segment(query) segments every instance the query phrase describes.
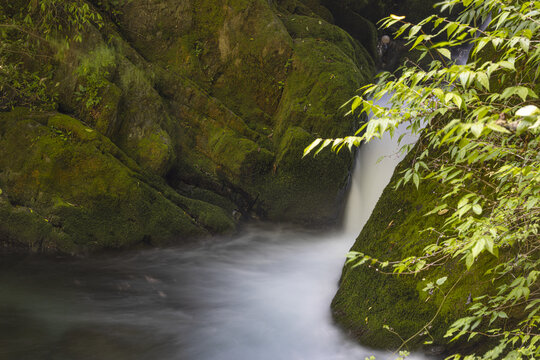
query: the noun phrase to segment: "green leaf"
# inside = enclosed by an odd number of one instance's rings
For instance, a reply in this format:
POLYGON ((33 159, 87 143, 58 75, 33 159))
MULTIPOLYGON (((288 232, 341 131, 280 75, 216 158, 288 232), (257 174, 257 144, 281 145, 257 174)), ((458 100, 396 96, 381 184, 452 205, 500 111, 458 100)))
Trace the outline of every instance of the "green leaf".
POLYGON ((411 51, 413 49, 424 40, 425 36, 426 35, 420 35, 415 41, 411 47, 411 51))
POLYGON ((495 251, 493 239, 489 238, 485 238, 485 248, 492 254, 496 256, 498 256, 498 252, 497 255, 495 251))
POLYGON ((508 61, 500 61, 498 64, 502 67, 503 67, 510 70, 516 70, 514 64, 512 62, 508 61))
POLYGON ((474 262, 474 256, 473 258, 472 254, 469 254, 466 258, 465 260, 467 269, 470 269, 474 262))
POLYGON ((476 75, 476 78, 481 85, 487 90, 489 91, 490 87, 489 79, 486 73, 482 72, 478 72, 476 75))
POLYGON ((326 147, 334 141, 331 139, 325 139, 323 143, 319 148, 314 154, 315 157, 318 153, 319 153, 326 147))
POLYGON ((497 124, 493 123, 487 123, 486 126, 487 127, 492 130, 498 132, 510 134, 511 132, 507 129, 497 124))
POLYGON ((540 113, 540 109, 535 105, 528 105, 521 108, 516 112, 516 116, 525 117, 527 117, 535 115, 540 113))
POLYGON ((357 96, 354 100, 351 105, 351 113, 354 113, 355 109, 363 103, 362 98, 357 96))
POLYGON ((317 138, 319 139, 314 140, 309 146, 304 149, 303 157, 304 157, 312 151, 315 147, 321 143, 323 139, 321 138, 317 138))
POLYGON ((517 95, 522 98, 523 101, 525 101, 529 92, 528 88, 519 86, 521 87, 517 87, 517 95))
POLYGON ((486 244, 484 238, 479 238, 472 249, 472 257, 475 258, 484 250, 486 244))
POLYGON ((478 204, 474 204, 472 208, 473 212, 478 215, 481 215, 482 213, 482 207, 478 204))
POLYGON ((433 90, 432 88, 432 93, 441 101, 445 100, 444 99, 444 91, 438 88, 434 88, 433 90))
POLYGON ((448 49, 444 48, 437 48, 437 50, 440 54, 449 59, 451 59, 451 53, 448 49))
POLYGON ((522 37, 519 40, 521 46, 524 52, 529 52, 530 42, 530 40, 526 38, 522 37))
POLYGON ((453 23, 448 24, 447 29, 447 34, 448 38, 450 38, 453 32, 458 28, 458 25, 459 24, 451 22, 453 23))
POLYGON ((460 81, 463 88, 467 88, 471 82, 472 79, 474 78, 472 73, 469 71, 464 71, 460 73, 459 76, 460 81))
POLYGON ((416 173, 414 173, 413 176, 413 181, 417 189, 419 188, 419 181, 420 183, 419 175, 416 173))
POLYGON ((454 94, 453 99, 454 103, 456 104, 458 108, 461 108, 462 103, 462 99, 460 95, 454 94))
POLYGON ((446 282, 447 278, 445 275, 444 277, 442 277, 436 280, 436 284, 439 286, 440 286, 446 282))
POLYGON ((479 138, 484 128, 484 124, 480 123, 473 123, 470 129, 473 134, 476 138, 479 138))
POLYGON ((412 27, 409 32, 409 37, 413 38, 412 37, 420 30, 421 30, 421 26, 417 25, 416 25, 412 27))

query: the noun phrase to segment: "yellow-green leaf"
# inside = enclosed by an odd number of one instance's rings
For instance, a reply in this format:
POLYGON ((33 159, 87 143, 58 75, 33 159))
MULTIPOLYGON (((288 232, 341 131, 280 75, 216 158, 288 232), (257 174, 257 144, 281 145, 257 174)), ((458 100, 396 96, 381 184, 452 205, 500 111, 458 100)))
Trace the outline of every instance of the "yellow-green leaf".
POLYGON ((479 138, 481 134, 484 127, 484 124, 480 123, 473 123, 470 129, 473 134, 476 138, 479 138))
POLYGON ((537 106, 533 105, 528 105, 521 108, 516 112, 516 116, 525 117, 532 116, 536 114, 540 113, 540 109, 537 106))
POLYGON ((437 50, 440 54, 449 59, 451 59, 451 53, 448 49, 444 48, 438 48, 437 50))
POLYGON ((489 81, 489 79, 486 73, 482 72, 478 72, 476 75, 476 78, 481 85, 487 90, 489 91, 490 86, 489 81))
POLYGON ((401 20, 405 19, 405 16, 400 16, 393 14, 391 14, 390 17, 391 18, 395 20, 401 20))
POLYGON ((315 140, 309 145, 309 146, 304 149, 303 157, 304 157, 314 149, 323 139, 319 138, 315 140))

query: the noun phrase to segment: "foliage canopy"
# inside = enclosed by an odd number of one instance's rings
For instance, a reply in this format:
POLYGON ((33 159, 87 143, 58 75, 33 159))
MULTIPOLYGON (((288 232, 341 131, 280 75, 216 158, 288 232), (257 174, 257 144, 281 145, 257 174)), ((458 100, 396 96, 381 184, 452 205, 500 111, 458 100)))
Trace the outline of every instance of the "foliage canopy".
POLYGON ((55 107, 55 86, 53 82, 53 65, 61 52, 73 42, 82 42, 83 34, 87 26, 92 25, 99 27, 103 26, 103 19, 97 10, 83 0, 50 0, 10 1, 0 0, 0 110, 5 110, 17 106, 29 106, 41 109, 50 109, 55 107))
MULTIPOLYGON (((484 354, 468 354, 465 359, 540 359, 538 324, 540 320, 540 289, 538 285, 540 197, 540 102, 538 98, 540 69, 540 1, 506 0, 445 0, 439 4, 441 10, 460 10, 457 20, 434 14, 417 24, 406 22, 404 17, 393 15, 383 21, 383 26, 397 28, 396 35, 405 37, 410 47, 421 52, 418 62, 407 62, 395 76, 389 73, 380 74, 378 83, 363 87, 362 94, 350 100, 351 112, 373 113, 373 117, 352 136, 336 139, 318 139, 305 149, 304 155, 330 147, 336 152, 345 146, 350 149, 388 132, 392 133, 401 124, 407 124, 410 131, 421 136, 411 166, 403 172, 397 187, 412 181, 417 188, 427 179, 437 180, 446 191, 439 206, 430 210, 425 216, 446 216, 444 226, 430 230, 438 233, 438 241, 426 247, 422 254, 395 262, 383 262, 361 253, 349 253, 350 262, 378 264, 379 268, 393 267, 393 274, 415 274, 457 259, 470 270, 481 256, 497 258, 485 275, 491 277, 492 291, 471 301, 468 314, 450 325, 446 335, 451 341, 464 337, 486 337, 493 346, 484 354), (470 59, 466 65, 457 64, 452 52, 461 47, 470 47, 470 59), (387 106, 375 105, 376 101, 386 94, 393 95, 387 106)), ((440 290, 446 281, 445 277, 427 286, 426 291, 440 290)), ((404 145, 402 150, 409 151, 412 145, 404 145)), ((450 357, 460 359, 462 355, 456 354, 450 357)))

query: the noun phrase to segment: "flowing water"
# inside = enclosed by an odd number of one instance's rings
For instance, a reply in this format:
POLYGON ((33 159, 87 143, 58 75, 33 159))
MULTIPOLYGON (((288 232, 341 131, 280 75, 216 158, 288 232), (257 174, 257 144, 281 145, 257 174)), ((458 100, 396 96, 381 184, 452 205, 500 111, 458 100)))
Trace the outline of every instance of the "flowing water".
POLYGON ((374 355, 379 359, 395 359, 394 355, 364 348, 351 341, 332 322, 329 305, 334 294, 346 254, 370 213, 398 161, 395 142, 385 138, 362 147, 358 159, 346 213, 346 223, 344 232, 322 234, 318 232, 266 225, 251 226, 234 238, 174 248, 139 251, 88 259, 53 259, 40 257, 0 258, 0 360, 147 360, 352 360, 374 355), (376 162, 382 155, 387 155, 380 163, 376 162))

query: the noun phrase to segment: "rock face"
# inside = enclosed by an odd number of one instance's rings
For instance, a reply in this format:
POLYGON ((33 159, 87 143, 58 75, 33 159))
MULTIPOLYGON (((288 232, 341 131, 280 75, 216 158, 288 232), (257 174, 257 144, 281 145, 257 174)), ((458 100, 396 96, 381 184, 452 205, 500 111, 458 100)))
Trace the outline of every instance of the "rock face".
MULTIPOLYGON (((3 215, 0 221, 0 242, 9 247, 70 252, 163 243, 234 230, 240 216, 309 224, 327 224, 338 217, 352 159, 350 154, 322 154, 315 159, 302 159, 302 150, 317 137, 338 137, 349 133, 357 126, 339 108, 357 89, 371 80, 374 69, 370 43, 361 44, 333 23, 332 13, 318 1, 282 1, 248 0, 220 1, 200 0, 128 1, 112 12, 104 12, 99 1, 88 1, 107 19, 103 28, 86 28, 83 43, 72 43, 69 49, 58 53, 53 68, 58 94, 58 111, 46 114, 26 109, 18 109, 0 114, 0 208, 3 215)), ((373 37, 373 25, 365 23, 366 36, 373 37)))
POLYGON ((234 223, 224 210, 208 203, 186 198, 172 191, 161 181, 145 175, 140 167, 107 138, 79 121, 66 115, 38 115, 22 110, 16 110, 0 116, 0 146, 2 150, 0 161, 4 193, 0 199, 0 210, 2 217, 0 232, 2 239, 27 246, 32 250, 73 252, 80 250, 91 250, 107 247, 124 247, 139 243, 158 244, 168 241, 178 234, 191 237, 198 237, 208 233, 228 231, 234 228, 234 223))
MULTIPOLYGON (((480 350, 485 343, 476 343, 477 338, 469 341, 458 341, 448 344, 448 339, 443 338, 447 328, 467 311, 471 299, 487 293, 491 283, 484 278, 484 273, 494 258, 481 258, 468 272, 463 264, 457 261, 449 261, 442 266, 435 266, 417 276, 384 274, 369 265, 355 266, 353 261, 344 266, 338 290, 331 305, 334 318, 358 341, 371 347, 395 351, 405 339, 412 337, 406 344, 409 350, 422 348, 429 353, 441 353, 447 350, 480 350), (446 299, 440 291, 428 292, 423 290, 429 282, 433 282, 445 276, 449 279, 440 288, 447 294, 446 299)), ((437 228, 443 225, 445 217, 438 214, 427 216, 423 215, 440 204, 444 191, 437 181, 423 180, 419 189, 410 183, 395 190, 395 185, 402 176, 403 170, 409 168, 413 159, 414 148, 405 159, 398 165, 390 182, 381 195, 372 214, 351 249, 383 261, 398 261, 411 256, 418 256, 427 245, 436 243, 439 234, 422 230, 432 227, 437 228)), ((393 268, 388 266, 388 271, 392 272, 393 268)))

